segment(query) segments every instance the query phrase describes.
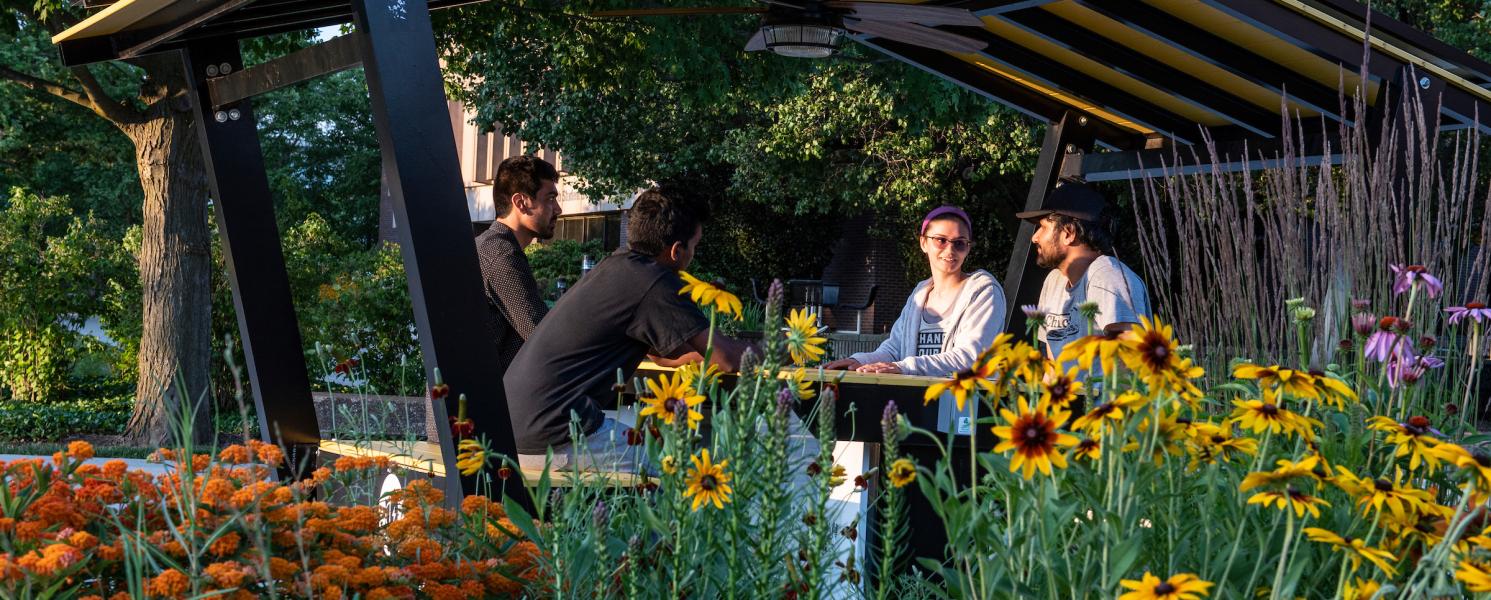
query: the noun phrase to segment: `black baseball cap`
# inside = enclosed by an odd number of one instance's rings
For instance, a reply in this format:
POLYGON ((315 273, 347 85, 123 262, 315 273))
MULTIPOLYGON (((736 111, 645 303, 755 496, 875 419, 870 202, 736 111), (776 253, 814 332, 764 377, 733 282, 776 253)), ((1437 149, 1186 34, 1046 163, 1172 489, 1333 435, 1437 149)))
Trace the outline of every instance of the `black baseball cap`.
POLYGON ((1098 223, 1106 206, 1104 196, 1084 183, 1073 181, 1061 182, 1047 197, 1042 209, 1017 213, 1016 217, 1022 220, 1039 220, 1051 214, 1060 214, 1088 222, 1098 223))

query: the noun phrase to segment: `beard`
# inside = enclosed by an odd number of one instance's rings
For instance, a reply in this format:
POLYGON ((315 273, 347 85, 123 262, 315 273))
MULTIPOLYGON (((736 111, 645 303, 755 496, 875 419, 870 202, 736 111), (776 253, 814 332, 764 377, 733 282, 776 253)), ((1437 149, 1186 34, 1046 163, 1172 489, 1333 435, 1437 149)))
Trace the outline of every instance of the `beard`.
POLYGON ((1036 247, 1036 264, 1040 267, 1046 269, 1054 269, 1061 265, 1062 257, 1053 253, 1049 253, 1042 251, 1041 247, 1036 247))
POLYGON ((558 217, 553 217, 548 222, 540 225, 539 230, 535 232, 538 239, 544 240, 548 240, 554 237, 557 226, 558 217))

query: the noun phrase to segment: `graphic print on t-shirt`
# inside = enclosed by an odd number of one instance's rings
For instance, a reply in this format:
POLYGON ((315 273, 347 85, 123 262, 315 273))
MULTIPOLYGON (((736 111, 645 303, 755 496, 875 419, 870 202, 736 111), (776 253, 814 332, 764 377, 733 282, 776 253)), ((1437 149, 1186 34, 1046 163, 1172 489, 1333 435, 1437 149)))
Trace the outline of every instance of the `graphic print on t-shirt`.
POLYGON ((918 332, 917 337, 916 356, 926 356, 940 353, 943 343, 944 333, 941 329, 929 330, 926 328, 936 326, 924 326, 922 330, 918 332))
MULTIPOLYGON (((1070 341, 1078 336, 1078 329, 1070 312, 1051 312, 1046 315, 1044 325, 1046 339, 1053 345, 1070 341)), ((1071 309, 1069 304, 1062 309, 1071 309)))

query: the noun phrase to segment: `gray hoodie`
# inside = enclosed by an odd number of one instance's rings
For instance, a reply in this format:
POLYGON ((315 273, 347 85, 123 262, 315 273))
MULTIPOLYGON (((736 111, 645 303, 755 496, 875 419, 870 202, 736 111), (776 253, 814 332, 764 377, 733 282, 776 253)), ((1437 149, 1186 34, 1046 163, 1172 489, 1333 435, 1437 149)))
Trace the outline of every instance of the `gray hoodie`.
POLYGON ((971 367, 980 352, 989 346, 1003 329, 1006 304, 1005 294, 999 282, 986 271, 980 270, 971 274, 964 283, 958 296, 942 320, 946 330, 941 353, 915 357, 916 339, 930 279, 922 281, 915 287, 886 340, 874 351, 857 353, 849 357, 862 364, 877 362, 892 362, 906 375, 947 376, 971 367))

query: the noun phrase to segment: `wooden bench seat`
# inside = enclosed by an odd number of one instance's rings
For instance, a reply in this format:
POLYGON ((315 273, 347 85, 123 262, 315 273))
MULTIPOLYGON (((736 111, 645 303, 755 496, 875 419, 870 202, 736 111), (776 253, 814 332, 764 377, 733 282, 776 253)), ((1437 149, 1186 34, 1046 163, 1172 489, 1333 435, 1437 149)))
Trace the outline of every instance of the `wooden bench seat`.
MULTIPOLYGON (((410 470, 441 478, 446 476, 445 465, 438 444, 425 441, 412 442, 379 440, 375 441, 321 440, 319 448, 323 452, 339 456, 372 457, 387 457, 391 463, 410 470)), ((622 487, 635 486, 643 480, 638 474, 626 473, 583 471, 579 473, 579 480, 589 484, 598 484, 610 487, 622 487)), ((550 470, 550 485, 554 487, 573 487, 576 473, 568 470, 550 470)), ((521 472, 526 486, 536 486, 543 473, 543 468, 523 468, 521 472)))

